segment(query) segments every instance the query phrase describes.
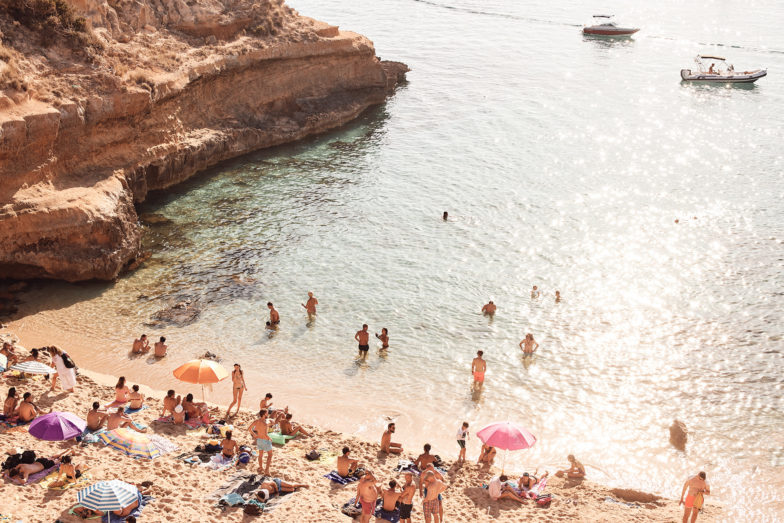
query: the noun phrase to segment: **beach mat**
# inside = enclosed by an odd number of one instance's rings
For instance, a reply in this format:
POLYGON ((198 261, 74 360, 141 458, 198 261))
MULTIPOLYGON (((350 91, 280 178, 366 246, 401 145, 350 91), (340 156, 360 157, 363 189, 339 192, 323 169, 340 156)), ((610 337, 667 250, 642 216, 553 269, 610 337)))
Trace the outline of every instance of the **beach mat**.
POLYGON ((323 476, 329 479, 333 482, 337 483, 341 485, 345 485, 354 482, 360 479, 355 476, 343 477, 336 471, 333 470, 329 473, 323 476))
POLYGON ((133 409, 130 407, 126 407, 124 412, 129 415, 132 414, 148 409, 148 405, 143 405, 143 406, 137 409, 133 409))
POLYGON ((240 493, 238 494, 248 493, 258 488, 264 478, 262 475, 247 472, 238 472, 232 476, 224 483, 205 498, 208 501, 218 501, 224 496, 233 493, 240 493))
POLYGON ((41 480, 40 484, 41 488, 46 488, 52 490, 68 490, 74 487, 86 487, 92 480, 89 474, 83 474, 73 482, 68 482, 62 486, 54 487, 49 486, 56 481, 59 475, 59 471, 56 471, 51 473, 41 480))

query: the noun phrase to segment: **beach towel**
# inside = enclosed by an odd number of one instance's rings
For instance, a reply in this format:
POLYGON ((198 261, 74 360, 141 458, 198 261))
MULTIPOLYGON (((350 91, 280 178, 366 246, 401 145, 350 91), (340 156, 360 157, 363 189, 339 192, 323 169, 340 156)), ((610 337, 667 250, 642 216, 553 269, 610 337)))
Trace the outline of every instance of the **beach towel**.
POLYGON ((87 428, 82 434, 82 443, 86 445, 87 444, 92 444, 100 442, 100 434, 107 431, 104 427, 95 431, 91 431, 87 428))
POLYGON ((200 465, 203 463, 209 462, 212 458, 212 454, 208 453, 191 451, 180 454, 174 458, 180 460, 192 465, 200 465))
POLYGON ((294 497, 299 493, 298 491, 290 493, 282 493, 277 495, 264 503, 264 512, 267 513, 274 511, 294 497))
POLYGON ((236 455, 231 458, 228 458, 221 453, 217 453, 211 457, 210 461, 201 464, 201 466, 207 467, 213 470, 222 470, 227 468, 237 463, 237 457, 236 455))
POLYGON ((53 490, 67 490, 74 487, 86 487, 92 480, 89 474, 83 474, 73 482, 67 482, 61 486, 53 487, 49 486, 57 480, 59 473, 58 471, 54 471, 41 480, 40 485, 43 488, 47 488, 53 490))
POLYGON ((245 494, 257 489, 262 481, 263 476, 246 472, 239 472, 231 477, 223 484, 204 499, 211 501, 218 501, 222 497, 230 493, 236 493, 245 494))
POLYGON ((285 445, 288 440, 296 438, 293 436, 284 435, 278 432, 272 432, 268 434, 270 440, 275 444, 281 445, 285 445))
POLYGON ((101 518, 103 516, 99 515, 92 516, 85 518, 81 518, 83 517, 77 514, 76 514, 75 510, 81 507, 84 508, 81 504, 76 504, 68 511, 69 515, 72 515, 79 519, 92 520, 101 518))
POLYGON ((356 481, 360 478, 355 476, 343 477, 334 470, 324 476, 332 481, 341 485, 346 485, 356 481))
POLYGON ((398 506, 392 511, 387 511, 383 509, 383 501, 379 499, 377 508, 374 514, 376 518, 382 519, 391 523, 398 523, 400 519, 400 510, 398 506))
POLYGON ((169 454, 174 451, 179 449, 179 446, 170 440, 162 436, 155 434, 150 434, 148 437, 154 446, 160 451, 161 455, 169 454))
POLYGON ((127 516, 122 517, 114 515, 111 515, 111 521, 106 514, 101 517, 102 523, 108 523, 112 522, 114 523, 126 521, 128 516, 133 516, 137 519, 141 517, 142 510, 151 502, 154 501, 154 498, 148 495, 143 495, 140 493, 138 493, 139 506, 135 509, 127 516))
POLYGON ((526 492, 526 496, 531 499, 535 498, 543 493, 548 481, 548 476, 544 476, 537 484, 535 484, 533 488, 526 492))
POLYGON ((143 406, 137 409, 133 409, 130 407, 126 407, 124 412, 126 413, 124 414, 132 414, 137 413, 148 408, 148 406, 147 405, 143 405, 143 406))
MULTIPOLYGON (((183 425, 188 429, 194 430, 199 429, 207 424, 198 419, 190 419, 184 421, 183 425)), ((170 416, 165 416, 157 419, 153 422, 159 423, 170 424, 174 424, 173 418, 170 416)))
POLYGON ((339 455, 335 452, 329 451, 325 449, 319 449, 319 452, 321 452, 321 456, 316 460, 320 463, 334 462, 339 455))
MULTIPOLYGON (((56 471, 59 466, 59 461, 55 461, 55 465, 47 469, 38 472, 34 474, 29 475, 26 483, 24 484, 28 485, 36 483, 40 481, 50 474, 51 472, 56 471)), ((7 472, 3 473, 3 478, 16 485, 20 485, 21 484, 11 479, 7 472)))
POLYGON ((226 505, 230 506, 245 505, 245 500, 241 495, 234 493, 230 493, 221 497, 219 501, 219 505, 226 505))

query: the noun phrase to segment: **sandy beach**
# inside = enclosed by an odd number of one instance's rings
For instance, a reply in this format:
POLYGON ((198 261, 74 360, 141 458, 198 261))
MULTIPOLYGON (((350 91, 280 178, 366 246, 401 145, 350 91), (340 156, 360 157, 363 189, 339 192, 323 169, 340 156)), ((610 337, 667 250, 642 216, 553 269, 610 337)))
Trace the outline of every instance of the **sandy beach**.
MULTIPOLYGON (((142 521, 249 521, 240 508, 220 508, 209 496, 238 473, 255 473, 256 460, 217 471, 183 462, 175 457, 212 438, 203 430, 156 422, 164 393, 142 385, 148 408, 132 415, 134 421, 148 426, 148 433, 165 437, 179 448, 152 461, 133 459, 100 443, 82 444, 42 441, 28 435, 26 427, 9 428, 2 434, 4 450, 32 449, 40 456, 53 455, 73 446, 75 451, 74 463, 88 465, 89 481, 119 479, 136 484, 151 482, 149 493, 154 499, 142 512, 142 521)), ((467 464, 460 466, 454 463, 455 456, 446 449, 433 449, 443 457, 447 468, 446 482, 445 521, 637 521, 679 521, 681 512, 676 501, 632 490, 610 489, 589 481, 575 482, 552 477, 546 490, 554 496, 550 508, 541 508, 531 501, 521 506, 512 501, 492 502, 482 487, 499 470, 482 468, 472 462, 477 456, 469 450, 467 464)), ((377 443, 308 425, 307 420, 295 419, 313 433, 312 437, 294 439, 284 446, 276 446, 271 472, 285 481, 309 484, 310 488, 287 496, 270 512, 262 514, 262 520, 279 522, 302 521, 350 521, 338 509, 355 494, 355 484, 341 486, 322 477, 335 468, 335 457, 341 446, 349 446, 358 460, 374 472, 383 485, 391 479, 403 480, 396 468, 399 459, 381 454, 377 443), (310 462, 303 456, 312 449, 320 450, 323 459, 310 462)), ((116 377, 80 369, 75 393, 50 392, 50 382, 42 377, 24 379, 4 375, 2 391, 4 396, 9 386, 15 386, 19 394, 29 391, 42 411, 68 411, 84 416, 93 400, 106 404, 112 400, 116 377)), ((6 481, 3 490, 14 494, 0 511, 14 521, 81 521, 68 510, 76 504, 76 491, 90 482, 65 491, 42 488, 40 484, 17 486, 6 481)), ((241 444, 252 444, 247 428, 254 418, 250 411, 243 409, 239 415, 229 420, 234 426, 235 439, 241 444)), ((707 505, 699 521, 715 521, 721 516, 720 507, 707 505)), ((212 405, 212 419, 222 419, 226 406, 212 405)), ((421 502, 415 497, 414 521, 422 521, 421 502)), ((414 459, 420 449, 405 449, 404 458, 414 459)), ((173 379, 168 385, 183 393, 187 388, 173 379)), ((522 471, 506 470, 510 477, 518 477, 522 471)), ((255 405, 259 398, 251 397, 245 400, 255 405)))

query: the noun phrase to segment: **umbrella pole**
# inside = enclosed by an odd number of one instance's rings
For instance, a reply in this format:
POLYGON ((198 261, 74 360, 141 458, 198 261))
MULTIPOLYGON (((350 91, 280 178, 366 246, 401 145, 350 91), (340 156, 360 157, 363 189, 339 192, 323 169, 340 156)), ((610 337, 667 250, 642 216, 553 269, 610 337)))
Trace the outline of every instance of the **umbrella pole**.
POLYGON ((505 450, 504 455, 504 456, 502 464, 502 470, 501 475, 504 475, 505 463, 505 462, 507 455, 508 450, 505 450))
POLYGON ((202 396, 203 402, 205 402, 206 403, 204 387, 203 383, 201 386, 202 390, 202 396))

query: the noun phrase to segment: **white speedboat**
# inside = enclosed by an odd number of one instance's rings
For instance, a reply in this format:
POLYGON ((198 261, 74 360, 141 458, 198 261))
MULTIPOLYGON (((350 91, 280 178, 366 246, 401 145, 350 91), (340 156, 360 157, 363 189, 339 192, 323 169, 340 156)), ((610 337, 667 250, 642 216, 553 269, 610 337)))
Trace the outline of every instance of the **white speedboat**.
POLYGON ((691 82, 726 83, 752 83, 767 75, 767 69, 757 69, 749 71, 735 71, 733 65, 727 63, 725 58, 717 56, 707 55, 699 55, 694 59, 698 70, 682 69, 680 73, 682 81, 691 82))
POLYGON ((629 36, 639 31, 639 28, 621 27, 616 24, 612 19, 614 15, 594 15, 593 25, 585 25, 582 32, 586 35, 607 36, 629 36))

